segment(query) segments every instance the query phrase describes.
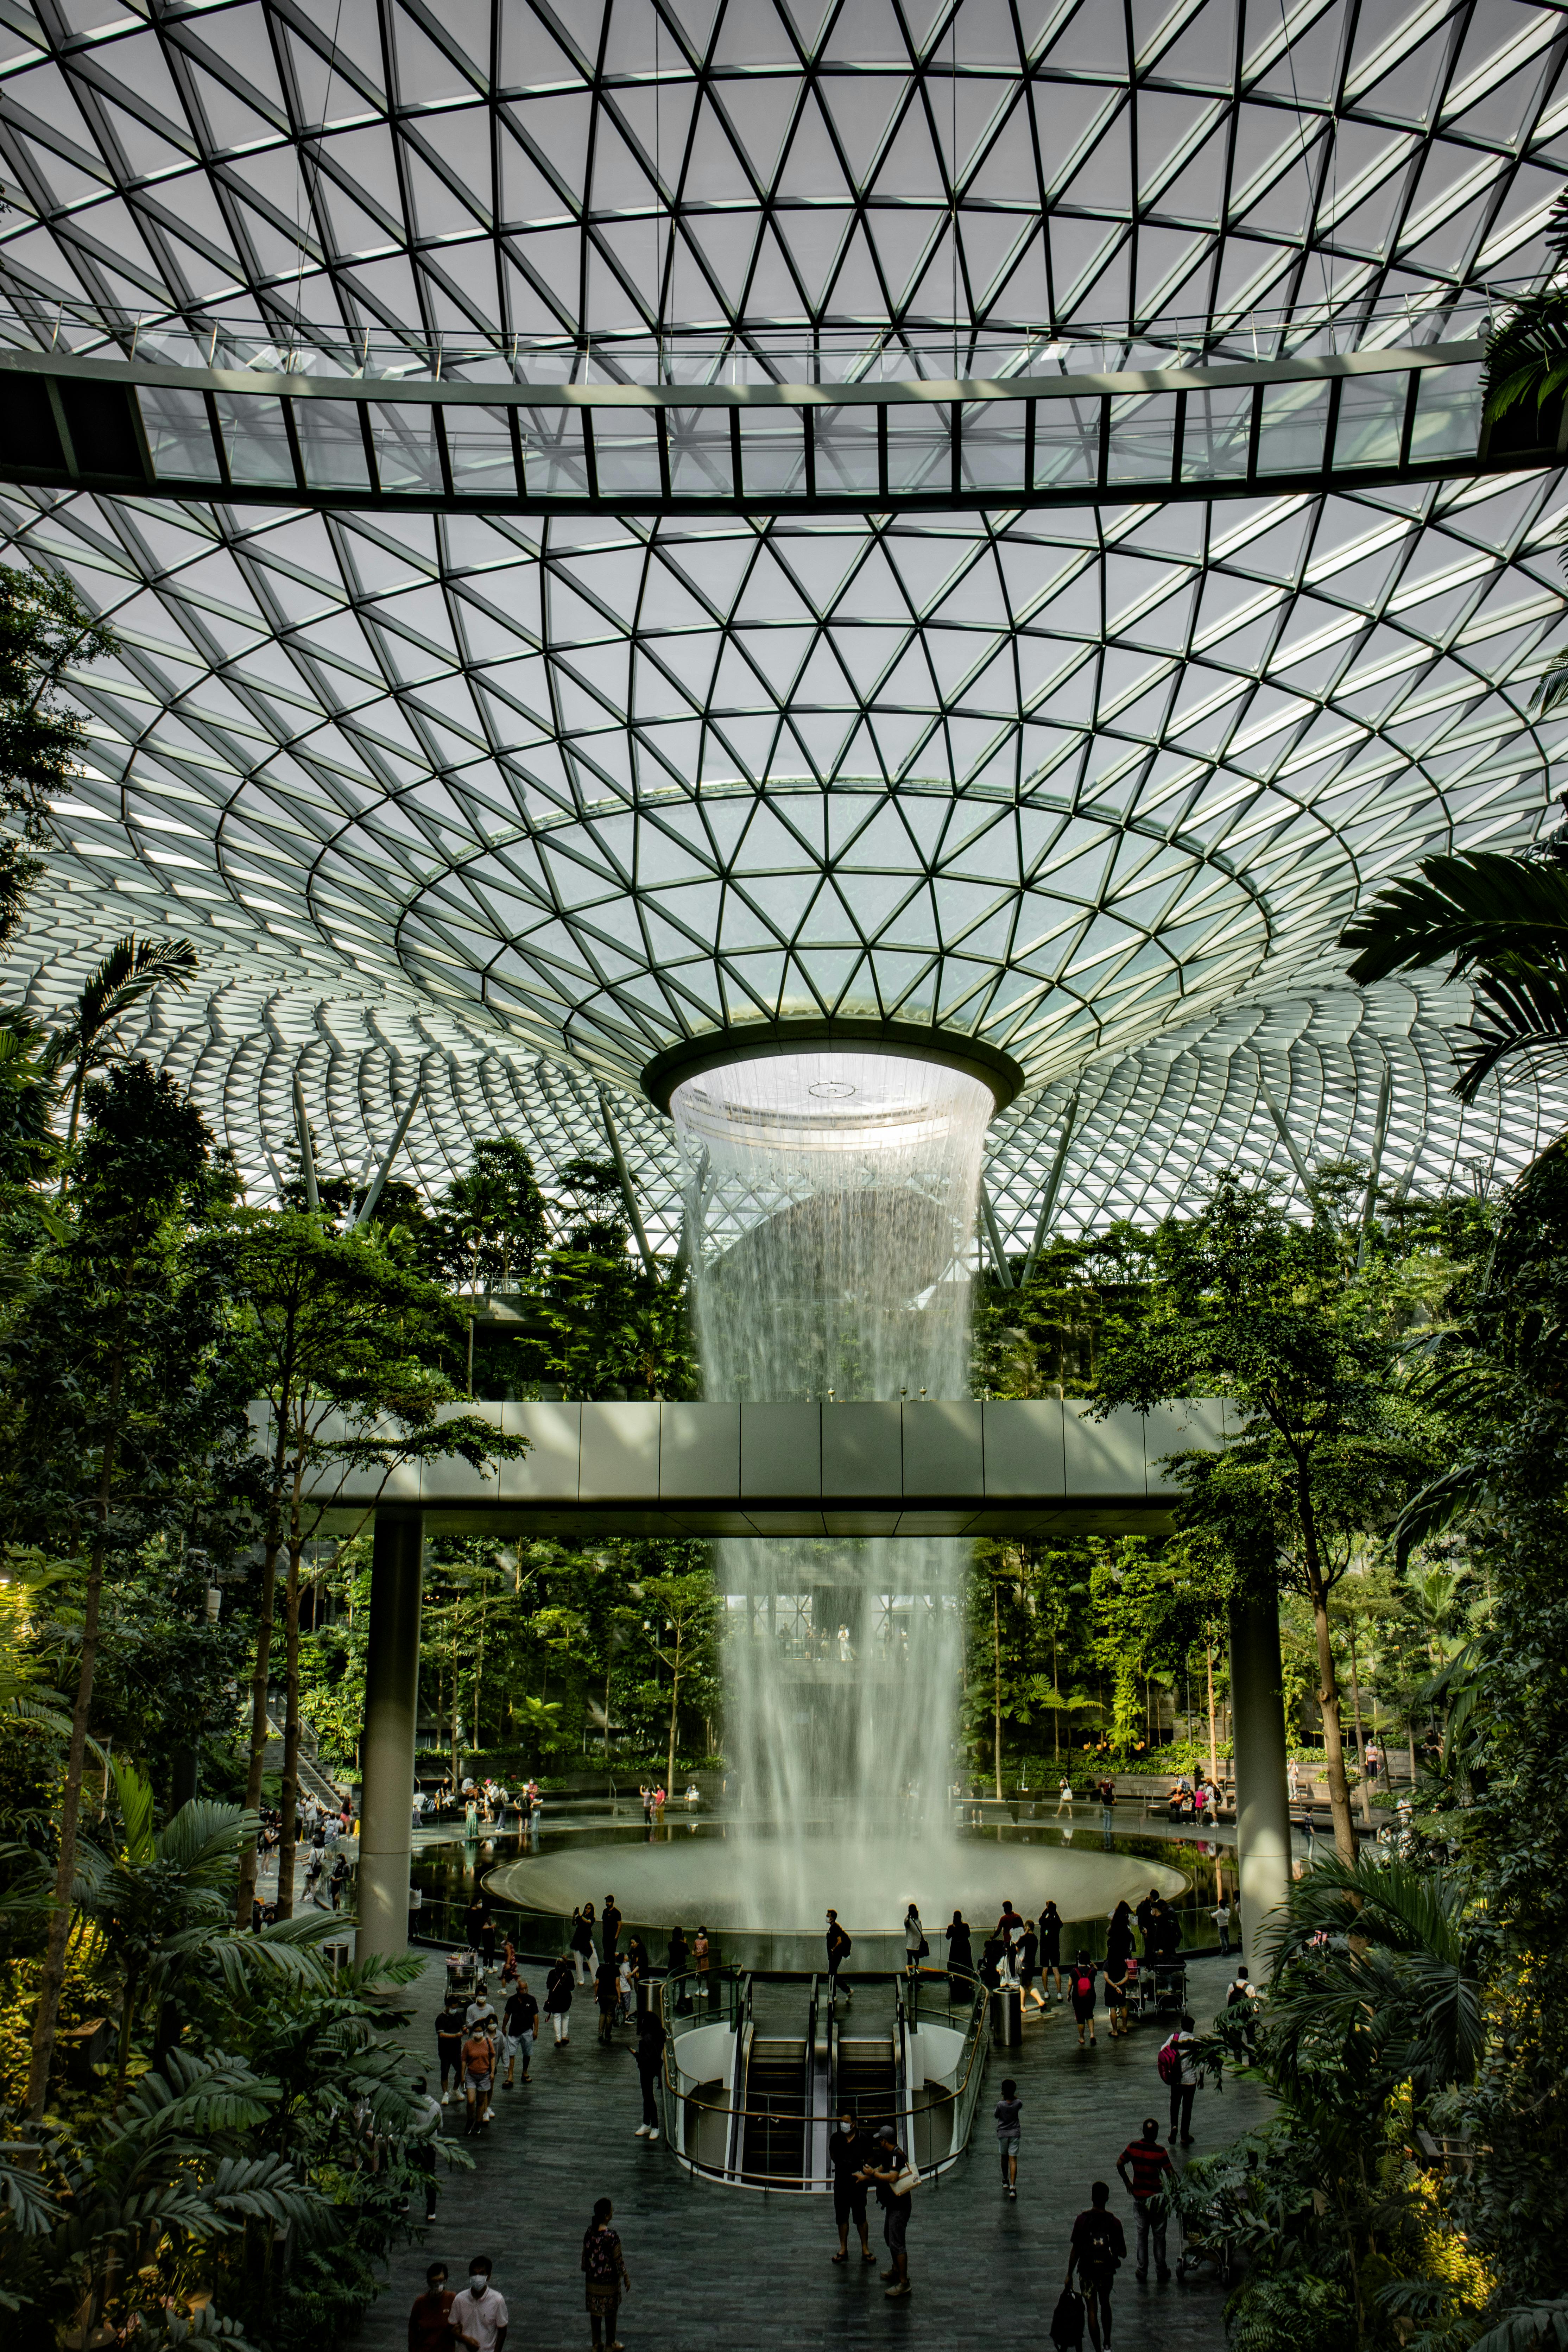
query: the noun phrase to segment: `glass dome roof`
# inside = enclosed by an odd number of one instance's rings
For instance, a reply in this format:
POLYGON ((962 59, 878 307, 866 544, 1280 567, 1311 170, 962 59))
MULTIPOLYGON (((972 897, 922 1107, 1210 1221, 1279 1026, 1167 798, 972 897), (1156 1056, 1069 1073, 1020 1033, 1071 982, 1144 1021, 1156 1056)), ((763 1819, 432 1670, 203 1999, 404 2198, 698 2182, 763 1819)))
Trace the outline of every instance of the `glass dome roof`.
MULTIPOLYGON (((1433 848, 1530 842, 1549 813, 1559 734, 1528 709, 1562 607, 1555 471, 1331 497, 915 517, 602 519, 323 514, 0 488, 10 559, 67 572, 121 635, 123 656, 73 681, 92 728, 87 767, 58 814, 52 890, 16 957, 43 1010, 128 926, 184 931, 202 947, 205 991, 153 1007, 145 1044, 187 1073, 263 1192, 286 1150, 291 1072, 351 1174, 385 1143, 417 1070, 426 1094, 408 1147, 433 1184, 498 1126, 532 1134, 543 1161, 599 1147, 598 1086, 611 1087, 659 1234, 679 1213, 670 1130, 634 1091, 653 1055, 714 1029, 798 1015, 933 1023, 1010 1054, 1028 1086, 992 1129, 991 1186, 1003 1231, 1027 1241, 1069 1098, 1079 1108, 1058 1215, 1069 1226, 1167 1202, 1206 1164, 1284 1157, 1260 1079, 1306 1151, 1368 1148, 1384 1072, 1394 1074, 1388 1159, 1417 1182, 1519 1162, 1563 1110, 1521 1078, 1462 1118, 1443 1093, 1462 990, 1347 990, 1333 940, 1368 892, 1433 848)), ((143 16, 68 0, 0 43, 0 298, 45 344, 64 303, 117 307, 133 327, 265 318, 285 337, 512 335, 533 372, 692 370, 731 342, 793 367, 895 366, 1107 327, 1117 350, 1247 352, 1260 314, 1322 350, 1379 306, 1417 312, 1542 267, 1542 223, 1568 167, 1560 10, 1539 5, 1053 5, 529 0, 342 0, 334 21, 256 0, 143 16)))

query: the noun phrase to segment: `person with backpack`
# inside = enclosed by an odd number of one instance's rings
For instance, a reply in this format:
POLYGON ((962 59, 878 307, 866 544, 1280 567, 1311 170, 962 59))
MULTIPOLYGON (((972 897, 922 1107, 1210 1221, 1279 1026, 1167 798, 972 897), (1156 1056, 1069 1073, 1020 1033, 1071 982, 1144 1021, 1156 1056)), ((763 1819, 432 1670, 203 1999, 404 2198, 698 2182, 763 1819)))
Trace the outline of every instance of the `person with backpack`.
POLYGON ((1083 2295, 1089 2336, 1096 2352, 1105 2352, 1111 2340, 1110 2296, 1116 2271, 1127 2252, 1125 2235, 1120 2220, 1109 2211, 1110 2184, 1098 2180, 1090 2185, 1091 2206, 1079 2213, 1073 2224, 1066 2284, 1071 2289, 1076 2273, 1083 2295))
POLYGON ((1183 2013, 1177 2029, 1161 2047, 1156 2060, 1160 2078, 1171 2094, 1169 2137, 1185 2147, 1192 2144, 1191 2120, 1195 2094, 1205 2076, 1196 2056, 1197 2045, 1191 2014, 1183 2013))
POLYGON ((1084 2046, 1085 2030, 1087 2025, 1089 2046, 1097 2046, 1094 2019, 1097 2003, 1096 1969, 1087 1951, 1080 1951, 1068 1974, 1069 1992, 1072 2012, 1077 2022, 1079 2046, 1084 2046))
POLYGON ((1141 2138, 1129 2143, 1117 2159, 1118 2175, 1133 2198, 1135 2210, 1135 2276, 1141 2283, 1147 2277, 1149 2241, 1152 2234, 1157 2283, 1165 2284, 1170 2276, 1166 2250, 1169 2193, 1177 2178, 1167 2149, 1159 2144, 1157 2119, 1144 2119, 1141 2138))
MULTIPOLYGON (((840 1990, 839 1979, 841 1970, 852 1949, 852 1939, 839 1923, 837 1910, 829 1909, 826 1913, 826 1948, 829 1980, 828 1991, 830 2008, 837 2002, 840 1990)), ((844 1988, 844 1997, 847 2002, 853 2000, 852 1989, 844 1988)))
POLYGON ((574 1955, 568 1950, 557 1962, 547 1979, 544 2009, 552 2021, 554 2048, 558 2050, 569 2042, 570 2012, 574 1981, 574 1955))
POLYGON ((1238 1962, 1236 1976, 1226 1989, 1226 2001, 1227 2012, 1239 2010, 1241 2028, 1249 2049, 1256 2047, 1258 1989, 1249 1977, 1247 1965, 1238 1962))
POLYGON ((616 2330, 620 2303, 630 2284, 618 2234, 610 2226, 614 2210, 611 2200, 603 2197, 595 2203, 592 2221, 583 2241, 581 2265, 585 2284, 585 2302, 595 2347, 614 2346, 618 2342, 616 2330))

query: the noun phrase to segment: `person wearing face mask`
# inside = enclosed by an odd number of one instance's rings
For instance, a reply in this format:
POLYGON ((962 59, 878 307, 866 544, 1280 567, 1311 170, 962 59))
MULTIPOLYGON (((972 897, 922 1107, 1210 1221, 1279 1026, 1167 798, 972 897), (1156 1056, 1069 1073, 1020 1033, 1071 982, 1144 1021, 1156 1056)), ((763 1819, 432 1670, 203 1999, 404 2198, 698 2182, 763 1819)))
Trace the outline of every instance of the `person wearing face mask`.
POLYGON ((480 2256, 471 2259, 468 2287, 455 2297, 449 2322, 457 2340, 472 2347, 472 2352, 504 2352, 509 2322, 508 2305, 491 2283, 493 2266, 489 2256, 480 2256))
POLYGON ((868 2222, 868 2182, 862 2176, 874 2153, 869 2137, 858 2128, 854 2116, 846 2110, 827 2146, 832 2181, 835 2219, 838 2227, 839 2251, 831 2258, 837 2265, 847 2263, 848 2227, 852 2219, 859 2236, 862 2262, 875 2262, 877 2258, 869 2246, 868 2222))
POLYGON ((447 2286, 447 2267, 438 2262, 427 2267, 426 2292, 415 2300, 408 2318, 408 2352, 447 2352, 454 2344, 462 2340, 456 2333, 452 2314, 457 2298, 447 2286))

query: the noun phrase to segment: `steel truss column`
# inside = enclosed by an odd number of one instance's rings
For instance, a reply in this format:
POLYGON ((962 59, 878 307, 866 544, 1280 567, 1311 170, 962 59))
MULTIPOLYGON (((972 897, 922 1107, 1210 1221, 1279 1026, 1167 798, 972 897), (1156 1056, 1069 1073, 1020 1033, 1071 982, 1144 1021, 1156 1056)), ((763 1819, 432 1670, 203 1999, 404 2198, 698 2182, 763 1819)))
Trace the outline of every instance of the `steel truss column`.
POLYGON ((358 1892, 358 1957, 395 1957, 406 1948, 414 1768, 418 1690, 424 1515, 417 1510, 382 1508, 374 1517, 363 1726, 361 1745, 363 1785, 358 1892))

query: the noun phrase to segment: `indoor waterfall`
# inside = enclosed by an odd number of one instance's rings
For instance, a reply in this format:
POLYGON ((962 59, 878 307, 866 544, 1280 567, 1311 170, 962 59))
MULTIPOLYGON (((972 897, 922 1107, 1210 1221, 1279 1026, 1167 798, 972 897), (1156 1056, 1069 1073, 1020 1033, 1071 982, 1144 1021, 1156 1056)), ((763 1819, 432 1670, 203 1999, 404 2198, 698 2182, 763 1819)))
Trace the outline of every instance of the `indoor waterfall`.
MULTIPOLYGON (((698 1336, 708 1398, 752 1402, 961 1397, 968 1392, 969 1252, 991 1090, 964 1072, 889 1053, 803 1052, 736 1063, 684 1081, 670 1104, 686 1156, 689 1218, 695 1236, 698 1336)), ((726 1649, 726 1743, 740 1813, 755 1827, 739 1846, 743 1906, 754 1926, 808 1927, 833 1902, 850 1927, 894 1928, 912 1891, 910 1841, 946 1841, 967 1545, 952 1538, 726 1539, 719 1548, 720 1585, 732 1597, 726 1649)))

